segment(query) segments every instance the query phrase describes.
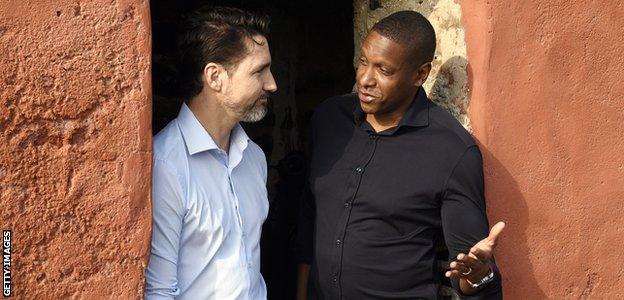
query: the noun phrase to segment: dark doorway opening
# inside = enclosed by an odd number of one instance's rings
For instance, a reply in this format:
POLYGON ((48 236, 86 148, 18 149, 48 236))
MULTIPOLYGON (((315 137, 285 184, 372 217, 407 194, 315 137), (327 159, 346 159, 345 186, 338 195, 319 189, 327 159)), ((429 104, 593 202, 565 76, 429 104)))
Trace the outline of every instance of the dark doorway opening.
POLYGON ((262 272, 267 284, 269 299, 295 299, 296 276, 295 235, 300 195, 302 191, 308 162, 307 143, 308 121, 316 104, 331 96, 350 92, 354 83, 353 54, 353 3, 349 1, 309 0, 284 0, 262 1, 258 0, 182 1, 151 0, 153 40, 153 132, 156 133, 175 118, 183 101, 179 96, 176 69, 178 23, 183 14, 205 4, 236 7, 268 14, 271 18, 271 30, 269 42, 273 62, 272 71, 278 85, 278 91, 272 96, 269 114, 261 122, 243 125, 248 134, 265 152, 269 167, 268 184, 270 211, 263 228, 262 246, 262 272))

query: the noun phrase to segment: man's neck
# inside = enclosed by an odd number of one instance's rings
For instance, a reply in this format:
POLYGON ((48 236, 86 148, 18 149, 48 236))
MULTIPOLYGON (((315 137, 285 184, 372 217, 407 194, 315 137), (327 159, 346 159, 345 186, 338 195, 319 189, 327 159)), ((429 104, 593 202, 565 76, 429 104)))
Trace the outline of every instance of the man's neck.
POLYGON ((227 154, 229 151, 230 139, 232 130, 238 122, 238 120, 231 118, 215 98, 211 99, 203 93, 194 97, 189 101, 188 106, 203 127, 209 134, 220 149, 224 150, 227 154))
POLYGON ((411 105, 411 101, 407 102, 399 107, 388 113, 382 114, 366 114, 366 122, 370 124, 373 129, 378 133, 391 128, 398 126, 401 120, 411 105))
POLYGON ((383 118, 379 118, 376 116, 372 114, 366 114, 366 122, 369 123, 376 133, 382 132, 383 131, 397 126, 399 122, 400 118, 399 120, 383 118))

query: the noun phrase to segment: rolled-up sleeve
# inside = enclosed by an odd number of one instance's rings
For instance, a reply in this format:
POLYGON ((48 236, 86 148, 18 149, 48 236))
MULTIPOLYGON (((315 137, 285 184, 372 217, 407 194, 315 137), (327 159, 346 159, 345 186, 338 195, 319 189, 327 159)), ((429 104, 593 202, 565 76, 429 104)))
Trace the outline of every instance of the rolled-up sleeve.
MULTIPOLYGON (((471 247, 489 235, 489 226, 486 214, 486 208, 484 196, 484 182, 481 153, 476 145, 467 148, 459 159, 447 181, 442 201, 441 215, 445 241, 449 251, 449 259, 453 260, 460 253, 468 253, 471 247)), ((502 292, 501 275, 492 259, 495 274, 494 281, 472 296, 463 295, 459 289, 458 280, 452 280, 453 287, 458 291, 463 299, 502 299, 502 292)))
POLYGON ((172 299, 179 294, 177 275, 177 264, 181 233, 184 215, 184 198, 179 179, 174 169, 169 167, 165 161, 155 160, 153 166, 152 199, 153 227, 149 262, 146 272, 146 282, 145 299, 172 299))

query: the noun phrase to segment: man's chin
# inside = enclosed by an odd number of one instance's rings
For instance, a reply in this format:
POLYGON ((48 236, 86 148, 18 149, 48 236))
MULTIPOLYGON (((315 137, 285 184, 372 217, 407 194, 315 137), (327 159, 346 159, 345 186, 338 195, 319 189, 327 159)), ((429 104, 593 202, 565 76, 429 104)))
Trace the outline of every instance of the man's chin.
POLYGON ((241 119, 242 122, 250 123, 255 122, 257 122, 261 120, 265 117, 268 112, 268 109, 266 105, 260 105, 262 106, 257 106, 252 110, 246 113, 241 119))
POLYGON ((371 103, 367 103, 360 101, 360 106, 363 112, 367 114, 375 114, 377 110, 375 106, 371 103))

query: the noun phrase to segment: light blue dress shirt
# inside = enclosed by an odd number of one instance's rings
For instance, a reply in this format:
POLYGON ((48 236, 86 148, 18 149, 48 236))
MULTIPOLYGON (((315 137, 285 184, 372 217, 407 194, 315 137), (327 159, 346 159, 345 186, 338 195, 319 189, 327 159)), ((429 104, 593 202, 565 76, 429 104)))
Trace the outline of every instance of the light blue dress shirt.
POLYGON ((188 107, 184 103, 179 115, 154 137, 154 147, 152 201, 153 211, 153 229, 150 258, 146 273, 146 299, 266 299, 266 287, 260 271, 260 254, 259 243, 262 225, 267 216, 268 208, 266 184, 267 168, 264 154, 260 148, 250 140, 238 123, 231 133, 229 154, 219 148, 188 107))

